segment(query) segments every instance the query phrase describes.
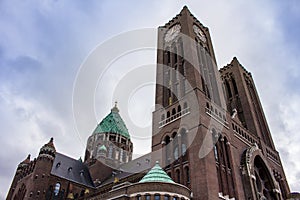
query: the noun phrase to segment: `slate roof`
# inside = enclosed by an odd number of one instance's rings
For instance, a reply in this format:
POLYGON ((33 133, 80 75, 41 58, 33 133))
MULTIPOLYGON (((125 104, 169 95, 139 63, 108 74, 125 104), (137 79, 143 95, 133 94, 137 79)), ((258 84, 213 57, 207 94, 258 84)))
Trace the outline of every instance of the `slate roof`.
POLYGON ((115 104, 115 107, 111 109, 111 111, 97 126, 93 133, 93 134, 102 133, 108 132, 115 133, 122 135, 127 138, 130 139, 130 136, 127 128, 124 122, 119 113, 119 109, 118 109, 115 104))
POLYGON ((51 170, 51 174, 68 180, 83 185, 90 187, 94 187, 93 181, 92 180, 88 169, 86 165, 80 161, 69 157, 64 155, 57 152, 56 151, 54 162, 51 170))
POLYGON ((142 179, 142 176, 146 174, 151 168, 151 153, 149 153, 147 154, 142 156, 122 165, 117 169, 115 174, 106 180, 101 184, 101 186, 112 183, 116 180, 115 179, 121 180, 125 178, 127 178, 131 176, 140 174, 142 179))

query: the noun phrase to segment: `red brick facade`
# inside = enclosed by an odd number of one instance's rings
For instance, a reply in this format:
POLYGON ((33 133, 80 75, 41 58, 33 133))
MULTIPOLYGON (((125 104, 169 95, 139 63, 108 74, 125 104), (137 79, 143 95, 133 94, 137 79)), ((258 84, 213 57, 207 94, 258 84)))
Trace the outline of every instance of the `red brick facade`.
MULTIPOLYGON (((175 200, 184 199, 206 200, 229 199, 277 199, 288 199, 290 193, 279 155, 274 145, 251 73, 247 71, 235 57, 227 66, 218 70, 208 27, 203 26, 185 6, 180 13, 164 26, 158 28, 158 39, 157 62, 155 109, 153 115, 152 152, 144 157, 131 161, 132 145, 131 141, 114 133, 101 133, 99 138, 103 137, 110 141, 111 135, 118 147, 129 152, 129 159, 123 158, 117 153, 118 167, 113 168, 108 165, 103 164, 92 155, 97 155, 93 148, 101 148, 94 141, 87 143, 95 146, 87 149, 85 163, 81 163, 56 152, 52 140, 41 148, 40 155, 31 162, 29 157, 19 165, 8 194, 7 199, 134 199, 144 200, 169 199, 175 200), (145 174, 153 165, 155 161, 160 161, 161 165, 167 173, 176 183, 138 183, 145 174), (136 173, 127 173, 121 170, 127 168, 136 169, 136 173)), ((110 156, 105 147, 101 147, 104 152, 98 154, 106 162, 110 156)), ((107 145, 103 140, 101 145, 107 145)))

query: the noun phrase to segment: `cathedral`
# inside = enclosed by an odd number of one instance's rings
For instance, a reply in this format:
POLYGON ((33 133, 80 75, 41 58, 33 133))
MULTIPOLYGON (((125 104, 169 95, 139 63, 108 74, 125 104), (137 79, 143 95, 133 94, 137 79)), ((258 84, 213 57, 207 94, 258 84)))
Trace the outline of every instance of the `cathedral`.
POLYGON ((134 145, 131 140, 130 132, 121 116, 121 112, 116 104, 105 118, 99 123, 91 134, 87 141, 84 160, 73 159, 57 151, 54 138, 40 148, 37 158, 31 159, 30 155, 18 165, 7 196, 8 200, 38 199, 55 200, 71 199, 104 200, 111 199, 125 200, 130 199, 145 200, 265 200, 300 199, 300 195, 296 193, 291 193, 286 178, 279 154, 274 144, 251 73, 242 66, 235 56, 228 65, 218 69, 210 35, 209 29, 196 19, 185 5, 180 13, 163 26, 158 27, 158 37, 156 75, 155 102, 156 107, 152 119, 152 141, 151 152, 136 159, 132 158, 134 145))

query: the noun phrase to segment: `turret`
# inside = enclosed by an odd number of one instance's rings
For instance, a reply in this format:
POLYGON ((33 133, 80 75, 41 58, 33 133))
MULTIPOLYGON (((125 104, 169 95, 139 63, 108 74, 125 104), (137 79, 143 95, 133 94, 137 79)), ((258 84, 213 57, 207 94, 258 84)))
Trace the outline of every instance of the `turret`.
MULTIPOLYGON (((56 152, 53 141, 52 137, 49 142, 43 145, 40 150, 35 165, 32 176, 36 183, 39 183, 34 185, 32 189, 33 192, 37 192, 34 194, 38 194, 38 190, 39 192, 43 191, 47 188, 49 187, 48 184, 49 179, 51 172, 52 167, 56 152)), ((39 194, 42 195, 40 192, 39 194)))
POLYGON ((89 166, 92 177, 95 183, 101 181, 115 169, 120 165, 127 162, 131 161, 132 157, 133 146, 130 137, 128 130, 124 122, 119 113, 119 110, 116 103, 109 114, 98 124, 93 133, 88 139, 85 158, 85 161, 89 166))
POLYGON ((12 199, 12 197, 16 188, 18 181, 24 177, 25 175, 26 169, 30 164, 30 153, 18 166, 14 177, 8 194, 7 199, 12 199))
POLYGON ((97 126, 92 135, 88 138, 85 160, 85 162, 92 162, 92 160, 99 159, 108 164, 108 165, 117 166, 120 164, 128 162, 132 159, 132 153, 133 147, 128 130, 124 122, 119 113, 119 108, 118 110, 117 103, 111 110, 111 111, 97 126))
POLYGON ((41 148, 39 154, 38 159, 42 159, 45 158, 53 161, 55 157, 56 150, 53 143, 53 138, 51 138, 50 141, 41 148))

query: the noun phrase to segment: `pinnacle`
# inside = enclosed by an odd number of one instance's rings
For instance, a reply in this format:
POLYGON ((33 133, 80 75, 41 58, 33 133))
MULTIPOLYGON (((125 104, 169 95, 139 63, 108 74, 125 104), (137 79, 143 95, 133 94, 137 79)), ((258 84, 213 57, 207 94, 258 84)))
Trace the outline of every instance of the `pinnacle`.
POLYGON ((114 112, 118 113, 119 111, 118 106, 117 108, 117 103, 119 102, 115 101, 115 105, 114 106, 111 110, 113 112, 114 112))

